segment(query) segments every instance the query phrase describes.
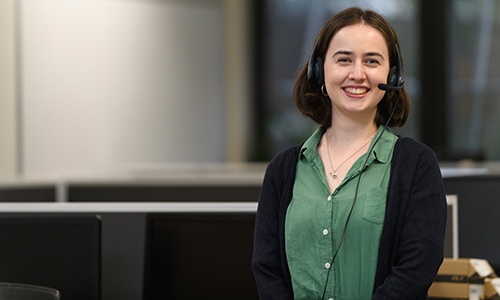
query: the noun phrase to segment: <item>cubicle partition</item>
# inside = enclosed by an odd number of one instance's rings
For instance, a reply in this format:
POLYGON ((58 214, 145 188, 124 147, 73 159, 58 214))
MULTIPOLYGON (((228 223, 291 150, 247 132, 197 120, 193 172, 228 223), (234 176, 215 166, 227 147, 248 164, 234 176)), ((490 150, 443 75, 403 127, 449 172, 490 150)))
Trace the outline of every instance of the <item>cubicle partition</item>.
MULTIPOLYGON (((242 173, 220 176, 199 171, 195 176, 178 173, 151 180, 142 178, 111 180, 44 181, 0 182, 0 215, 30 214, 54 216, 95 215, 100 216, 101 236, 101 300, 119 299, 124 300, 150 299, 156 292, 165 295, 178 295, 174 288, 159 289, 159 283, 166 279, 179 280, 183 277, 172 277, 171 269, 185 277, 201 275, 208 277, 214 276, 210 259, 198 255, 191 261, 194 265, 187 266, 191 255, 184 255, 185 251, 177 247, 184 245, 193 249, 217 249, 212 243, 196 244, 197 240, 207 237, 218 242, 213 244, 232 248, 235 244, 222 244, 221 238, 228 243, 239 242, 248 250, 249 233, 256 207, 263 175, 263 170, 248 175, 242 173), (173 251, 187 261, 178 260, 172 261, 159 261, 164 251, 173 251), (184 234, 172 237, 177 240, 169 250, 154 250, 168 247, 168 243, 163 243, 174 229, 184 234), (221 236, 210 236, 206 231, 210 229, 221 236), (212 217, 219 221, 206 224, 212 217), (161 274, 166 265, 171 267, 161 274), (185 220, 175 220, 178 216, 185 220)), ((480 174, 451 174, 444 172, 446 193, 456 195, 454 208, 458 211, 457 226, 458 247, 447 249, 447 256, 458 256, 454 249, 459 249, 459 257, 486 258, 495 270, 500 274, 500 242, 497 232, 500 227, 500 200, 500 172, 488 172, 480 174)), ((248 277, 251 272, 248 255, 246 261, 230 262, 248 277)), ((182 288, 191 291, 198 283, 189 282, 194 285, 182 288)), ((230 280, 224 279, 229 288, 233 284, 230 280)), ((211 253, 220 254, 224 251, 216 251, 211 253)), ((173 287, 180 287, 178 281, 173 287)))
POLYGON ((488 173, 490 174, 444 177, 446 193, 458 195, 459 244, 460 252, 460 257, 467 258, 478 258, 487 259, 496 272, 500 274, 500 240, 499 236, 500 220, 500 174, 488 173))
POLYGON ((0 282, 20 283, 54 288, 64 294, 64 299, 79 300, 85 300, 100 299, 101 273, 101 221, 98 215, 78 214, 74 215, 34 214, 9 214, 1 213, 0 218, 0 282))
POLYGON ((121 178, 84 179, 44 180, 29 179, 0 181, 0 202, 236 202, 254 202, 258 199, 264 171, 257 167, 257 171, 253 170, 246 172, 200 171, 194 175, 190 172, 174 172, 164 176, 141 176, 121 178))
POLYGON ((144 300, 169 299, 198 299, 201 294, 203 299, 228 299, 253 300, 258 299, 256 286, 251 269, 255 212, 233 212, 229 213, 152 213, 147 215, 144 290, 144 300))
POLYGON ((251 269, 254 219, 257 203, 215 202, 201 202, 173 203, 0 203, 0 224, 10 224, 13 219, 27 230, 23 236, 17 236, 10 226, 0 230, 0 234, 5 233, 16 247, 8 247, 3 240, 0 253, 10 254, 10 264, 6 264, 7 256, 0 260, 0 280, 20 281, 27 280, 31 283, 52 286, 61 290, 63 297, 70 299, 81 299, 70 297, 76 289, 81 288, 89 293, 82 293, 87 300, 190 299, 203 295, 203 299, 256 299, 257 292, 251 269), (84 229, 72 230, 70 224, 84 218, 95 220, 100 231, 87 236, 84 229), (15 277, 7 277, 11 270, 15 270, 18 263, 27 263, 15 277), (55 272, 56 278, 48 279, 44 274, 55 272), (85 265, 91 266, 89 275, 83 271, 85 265), (43 223, 51 223, 49 227, 40 230, 43 223), (96 245, 100 245, 100 253, 94 253, 96 245), (22 277, 28 269, 33 275, 22 277), (92 279, 92 283, 86 284, 86 278, 92 279), (14 253, 21 247, 24 252, 14 253), (23 256, 32 259, 23 261, 23 256), (101 269, 93 268, 98 263, 101 269), (99 281, 96 287, 96 277, 99 281))

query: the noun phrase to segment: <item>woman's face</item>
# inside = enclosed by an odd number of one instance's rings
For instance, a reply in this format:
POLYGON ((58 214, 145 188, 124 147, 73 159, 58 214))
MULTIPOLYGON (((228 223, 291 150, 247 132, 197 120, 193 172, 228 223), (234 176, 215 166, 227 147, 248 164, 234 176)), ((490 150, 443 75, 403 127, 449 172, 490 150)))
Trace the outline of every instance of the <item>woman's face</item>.
POLYGON ((344 27, 337 32, 331 40, 324 60, 325 84, 327 92, 332 102, 332 119, 343 116, 351 118, 370 118, 374 120, 378 104, 386 93, 378 88, 378 84, 386 82, 390 67, 388 48, 385 40, 378 30, 368 25, 357 24, 344 27))

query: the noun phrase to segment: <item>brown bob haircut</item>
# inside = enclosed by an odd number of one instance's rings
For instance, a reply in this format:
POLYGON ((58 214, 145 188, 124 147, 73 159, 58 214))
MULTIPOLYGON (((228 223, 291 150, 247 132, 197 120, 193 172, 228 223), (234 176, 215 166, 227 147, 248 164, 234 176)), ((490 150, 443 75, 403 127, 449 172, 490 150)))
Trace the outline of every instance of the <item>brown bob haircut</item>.
MULTIPOLYGON (((363 10, 359 8, 349 8, 337 14, 327 21, 321 30, 315 42, 316 48, 316 56, 324 59, 331 40, 340 29, 347 26, 363 23, 377 29, 382 35, 386 41, 389 52, 389 57, 390 66, 396 66, 397 54, 395 44, 400 49, 399 42, 396 33, 387 21, 376 12, 369 10, 363 10)), ((332 106, 330 98, 322 94, 321 87, 316 80, 309 80, 307 75, 309 60, 299 73, 296 81, 293 94, 295 104, 300 112, 317 123, 328 128, 331 126, 331 116, 332 106)), ((406 122, 411 110, 411 104, 409 95, 403 87, 393 117, 387 125, 391 127, 402 127, 406 122)), ((385 125, 390 116, 396 102, 397 91, 387 91, 378 105, 377 113, 375 120, 377 126, 385 125)))

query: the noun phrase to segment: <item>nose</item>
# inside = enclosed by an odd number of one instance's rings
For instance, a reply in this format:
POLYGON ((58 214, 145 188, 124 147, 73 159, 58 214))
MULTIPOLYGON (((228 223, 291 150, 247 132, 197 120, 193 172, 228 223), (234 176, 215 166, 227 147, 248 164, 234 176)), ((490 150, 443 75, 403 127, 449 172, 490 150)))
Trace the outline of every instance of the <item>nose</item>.
POLYGON ((350 73, 349 76, 350 79, 355 81, 358 82, 363 81, 366 79, 366 75, 363 64, 360 62, 354 62, 356 63, 352 64, 352 68, 350 73))

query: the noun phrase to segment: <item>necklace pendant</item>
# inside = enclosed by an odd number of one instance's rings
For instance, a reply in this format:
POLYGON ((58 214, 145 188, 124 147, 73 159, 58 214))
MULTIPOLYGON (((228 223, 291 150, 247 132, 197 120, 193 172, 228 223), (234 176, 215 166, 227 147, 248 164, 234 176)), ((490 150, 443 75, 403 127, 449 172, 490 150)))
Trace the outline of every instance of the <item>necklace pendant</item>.
POLYGON ((332 179, 336 179, 337 178, 337 174, 332 172, 329 172, 329 173, 332 177, 332 179))

